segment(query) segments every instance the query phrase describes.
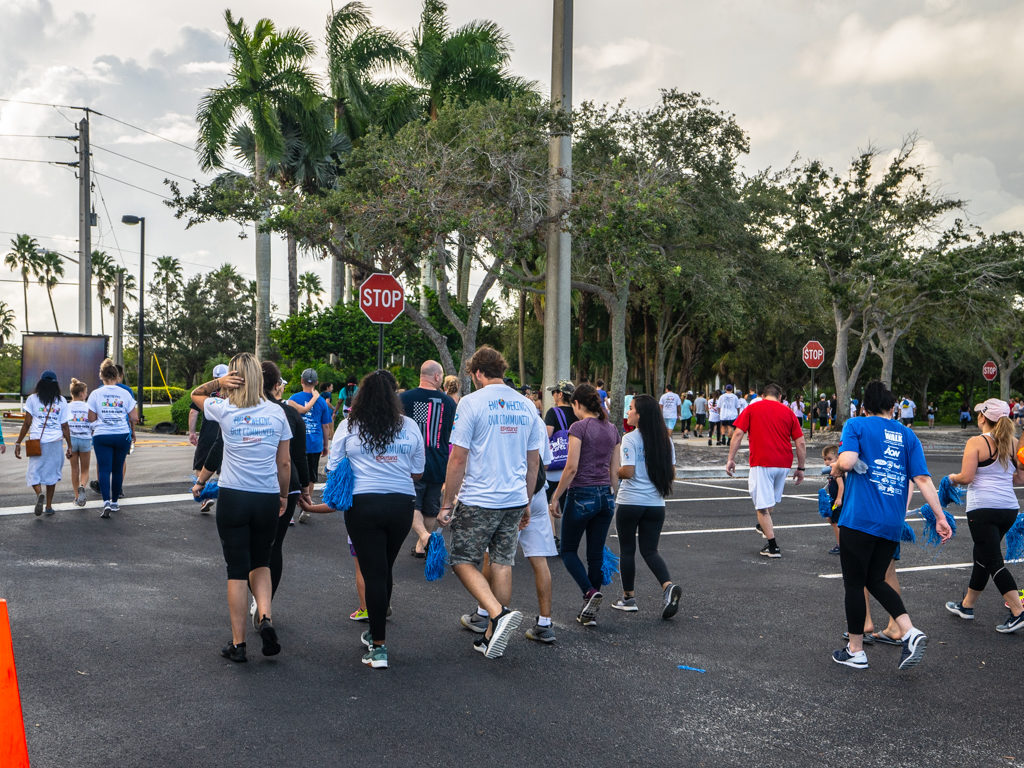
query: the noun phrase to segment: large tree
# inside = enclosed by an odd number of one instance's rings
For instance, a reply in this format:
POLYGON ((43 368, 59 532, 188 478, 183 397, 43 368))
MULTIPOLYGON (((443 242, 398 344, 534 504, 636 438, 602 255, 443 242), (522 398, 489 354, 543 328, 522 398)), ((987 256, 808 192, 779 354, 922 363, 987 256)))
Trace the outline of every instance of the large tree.
POLYGON ((11 240, 11 250, 5 256, 4 261, 11 269, 20 273, 23 285, 25 331, 29 333, 28 308, 27 296, 29 281, 40 274, 42 257, 37 239, 25 234, 20 234, 11 240))
MULTIPOLYGON (((280 115, 286 112, 302 124, 307 137, 317 137, 319 129, 319 97, 316 79, 306 67, 306 61, 315 52, 312 40, 304 31, 294 28, 278 32, 270 19, 260 19, 251 30, 240 17, 236 22, 229 9, 224 15, 229 34, 228 44, 232 67, 228 82, 222 87, 213 89, 202 98, 197 113, 199 128, 198 146, 201 166, 204 170, 223 169, 223 154, 235 129, 242 123, 247 123, 255 137, 253 177, 257 187, 266 184, 268 161, 281 158, 287 150, 280 115)), ((259 221, 255 238, 256 314, 255 350, 258 357, 266 358, 269 348, 271 247, 270 231, 259 221)))

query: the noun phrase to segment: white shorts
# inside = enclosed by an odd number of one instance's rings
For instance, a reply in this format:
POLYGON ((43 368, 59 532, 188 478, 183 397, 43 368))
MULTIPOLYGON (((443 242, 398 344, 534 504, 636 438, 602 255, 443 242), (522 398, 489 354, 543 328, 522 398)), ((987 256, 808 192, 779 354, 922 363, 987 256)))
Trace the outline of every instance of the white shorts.
POLYGON ((558 555, 549 514, 546 494, 543 490, 534 495, 530 504, 530 520, 528 526, 519 532, 519 543, 525 557, 549 557, 558 555))
POLYGON ((790 470, 787 468, 756 466, 750 468, 748 479, 748 489, 756 510, 763 510, 773 508, 781 501, 787 477, 790 470))

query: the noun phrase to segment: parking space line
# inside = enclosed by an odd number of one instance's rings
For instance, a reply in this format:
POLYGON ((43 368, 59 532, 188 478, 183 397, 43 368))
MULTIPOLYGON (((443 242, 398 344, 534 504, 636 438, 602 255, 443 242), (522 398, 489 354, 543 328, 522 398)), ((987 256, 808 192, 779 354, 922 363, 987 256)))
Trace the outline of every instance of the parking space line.
MULTIPOLYGON (((143 506, 147 505, 176 503, 186 501, 193 501, 193 496, 189 493, 183 494, 173 494, 126 498, 119 500, 119 507, 143 506)), ((72 502, 57 503, 53 505, 53 509, 58 512, 75 511, 98 511, 102 505, 100 499, 91 499, 84 507, 78 507, 72 502)), ((34 513, 34 505, 19 506, 0 508, 0 516, 9 516, 34 513)))
MULTIPOLYGON (((741 495, 743 496, 720 497, 677 498, 669 498, 665 499, 666 503, 678 503, 700 501, 730 501, 735 500, 750 501, 750 495, 741 495)), ((807 500, 817 500, 817 496, 789 494, 784 494, 783 498, 807 500)))
MULTIPOLYGON (((896 568, 897 573, 937 570, 952 569, 960 569, 972 567, 973 563, 960 563, 922 566, 918 566, 901 568, 896 568)), ((842 573, 837 574, 819 574, 818 577, 828 579, 842 579, 842 573)))

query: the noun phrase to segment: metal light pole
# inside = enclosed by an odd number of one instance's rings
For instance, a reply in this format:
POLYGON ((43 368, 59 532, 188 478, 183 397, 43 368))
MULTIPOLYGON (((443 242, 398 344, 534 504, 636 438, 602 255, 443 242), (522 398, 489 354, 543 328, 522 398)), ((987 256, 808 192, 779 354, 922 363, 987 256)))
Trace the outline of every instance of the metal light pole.
MULTIPOLYGON (((548 227, 544 337, 544 362, 543 379, 545 408, 553 404, 551 393, 547 390, 560 380, 569 378, 570 369, 571 271, 571 239, 564 211, 571 197, 572 149, 571 135, 567 129, 551 135, 549 147, 549 214, 561 214, 548 227)), ((552 102, 568 114, 572 108, 573 0, 553 0, 552 82, 551 93, 552 102)))
POLYGON ((139 282, 138 288, 139 294, 138 341, 138 360, 137 401, 139 424, 144 423, 143 414, 144 383, 144 280, 145 240, 145 218, 132 215, 122 215, 122 223, 129 225, 141 224, 139 282))

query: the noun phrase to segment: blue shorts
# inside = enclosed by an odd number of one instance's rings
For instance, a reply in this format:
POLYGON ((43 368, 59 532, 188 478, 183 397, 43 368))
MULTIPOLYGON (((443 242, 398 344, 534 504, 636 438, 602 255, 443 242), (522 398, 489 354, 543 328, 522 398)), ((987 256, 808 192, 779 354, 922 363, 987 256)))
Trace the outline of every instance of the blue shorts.
POLYGON ((665 418, 664 420, 667 428, 670 432, 674 430, 674 428, 678 420, 674 418, 665 418))
POLYGON ((73 452, 88 453, 92 451, 93 447, 93 442, 92 437, 79 437, 71 436, 71 449, 73 452))

